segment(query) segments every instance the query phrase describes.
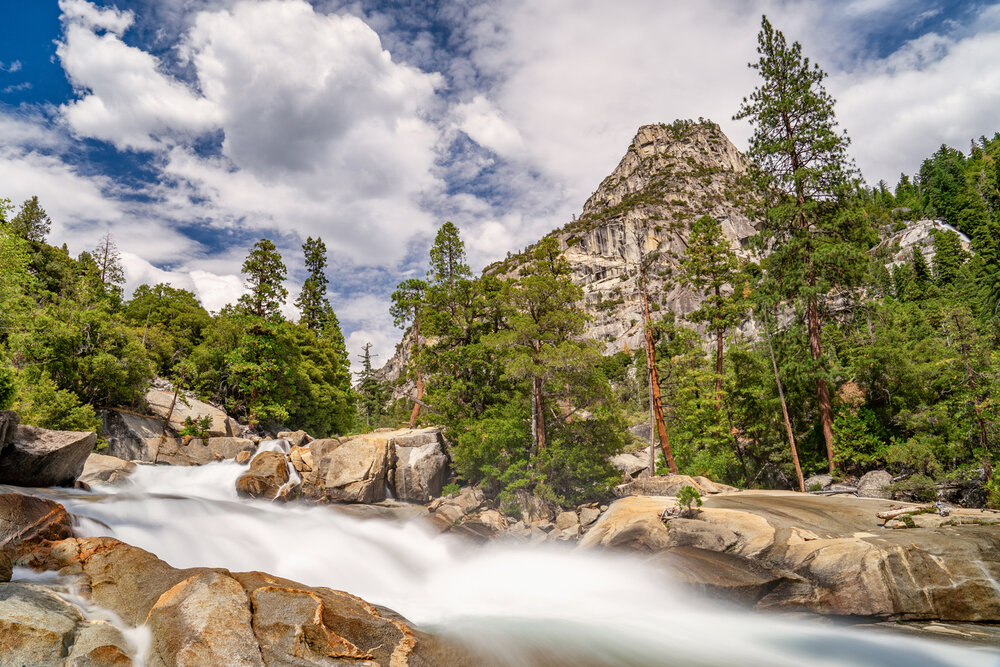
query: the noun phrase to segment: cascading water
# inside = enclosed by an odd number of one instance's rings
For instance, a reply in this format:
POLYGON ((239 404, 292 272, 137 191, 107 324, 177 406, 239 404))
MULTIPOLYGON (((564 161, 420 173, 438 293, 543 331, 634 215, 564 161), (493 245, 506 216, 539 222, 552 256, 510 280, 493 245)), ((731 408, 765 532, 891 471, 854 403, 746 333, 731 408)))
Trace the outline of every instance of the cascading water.
MULTIPOLYGON (((128 486, 60 495, 59 499, 79 520, 78 532, 85 535, 109 535, 152 552, 175 567, 223 567, 235 571, 260 570, 307 584, 343 590, 395 610, 428 631, 452 635, 499 664, 522 665, 906 665, 999 665, 1000 653, 802 621, 794 622, 707 603, 672 585, 666 572, 629 555, 573 551, 564 545, 523 546, 495 543, 479 546, 435 532, 423 523, 357 518, 336 507, 281 504, 237 499, 234 481, 245 468, 229 461, 197 467, 140 466, 128 486)), ((263 442, 265 450, 281 446, 263 442)))

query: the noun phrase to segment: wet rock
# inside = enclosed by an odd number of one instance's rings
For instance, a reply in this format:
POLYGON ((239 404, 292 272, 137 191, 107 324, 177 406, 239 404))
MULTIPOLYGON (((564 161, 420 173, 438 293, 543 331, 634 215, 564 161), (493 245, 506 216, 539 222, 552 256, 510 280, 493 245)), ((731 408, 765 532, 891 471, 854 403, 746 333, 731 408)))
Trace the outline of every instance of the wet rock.
POLYGON ((206 464, 216 460, 212 450, 204 440, 197 438, 163 438, 159 440, 155 462, 159 464, 186 466, 206 464))
POLYGON ((96 434, 91 432, 53 431, 32 426, 20 425, 17 430, 14 441, 5 447, 0 458, 0 483, 31 487, 72 486, 82 471, 85 461, 96 443, 96 434))
POLYGON ((291 447, 302 447, 307 445, 314 440, 308 433, 303 430, 293 431, 288 431, 278 432, 276 436, 279 439, 283 439, 287 441, 291 447))
POLYGON ((11 580, 13 571, 13 562, 10 554, 0 549, 0 583, 8 582, 11 580))
POLYGON ((463 487, 458 494, 437 499, 428 506, 432 523, 443 532, 448 530, 455 526, 466 516, 478 509, 483 503, 485 498, 481 490, 473 487, 463 487))
POLYGON ((399 444, 399 439, 395 443, 396 467, 395 465, 395 496, 400 500, 412 502, 425 502, 440 495, 447 473, 448 460, 436 431, 434 440, 423 445, 407 446, 399 444))
POLYGON ((136 469, 136 464, 113 456, 92 453, 88 457, 78 481, 92 487, 96 485, 119 485, 127 482, 128 477, 136 469))
POLYGON ((892 483, 893 478, 891 474, 884 470, 875 470, 869 472, 862 476, 858 482, 857 489, 857 496, 863 498, 891 498, 892 495, 888 488, 892 483))
POLYGON ((237 464, 245 464, 250 462, 252 458, 253 454, 251 451, 242 451, 236 454, 235 460, 237 464))
POLYGON ((289 478, 286 455, 280 452, 270 451, 265 451, 256 455, 252 460, 248 471, 242 474, 237 480, 236 485, 237 493, 242 497, 265 499, 272 499, 276 498, 282 486, 288 482, 289 478))
POLYGON ((719 552, 689 547, 678 547, 661 552, 655 556, 653 562, 662 564, 671 577, 680 583, 690 586, 706 597, 752 605, 764 597, 781 584, 800 582, 802 578, 783 570, 775 569, 737 554, 719 552))
POLYGON ((5 551, 14 559, 20 561, 33 561, 45 558, 47 550, 54 543, 72 536, 72 519, 62 505, 50 500, 14 493, 0 494, 0 551, 5 551))

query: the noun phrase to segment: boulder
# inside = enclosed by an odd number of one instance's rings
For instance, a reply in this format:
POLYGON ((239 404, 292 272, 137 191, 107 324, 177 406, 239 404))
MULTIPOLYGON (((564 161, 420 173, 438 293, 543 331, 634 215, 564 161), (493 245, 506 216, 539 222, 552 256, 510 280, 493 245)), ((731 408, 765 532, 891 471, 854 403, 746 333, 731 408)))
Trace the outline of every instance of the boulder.
POLYGON ((92 453, 88 457, 78 481, 86 484, 91 487, 99 485, 119 485, 125 483, 129 475, 136 469, 136 464, 113 456, 92 453))
POLYGON ((250 462, 254 454, 250 451, 240 451, 235 458, 236 463, 241 464, 245 464, 250 462))
POLYGON ((833 477, 828 474, 819 474, 808 477, 804 481, 804 487, 806 491, 813 491, 826 489, 828 487, 833 483, 833 477))
POLYGON ((242 474, 237 480, 236 485, 237 493, 243 497, 267 499, 272 499, 276 498, 280 490, 289 480, 286 455, 275 451, 265 451, 256 455, 252 460, 248 471, 242 474))
POLYGON ((517 516, 529 524, 541 521, 551 521, 555 516, 558 510, 556 506, 543 499, 536 496, 525 490, 521 489, 514 492, 514 500, 504 505, 501 509, 507 514, 517 516))
POLYGON ((7 410, 0 410, 0 453, 5 446, 13 442, 19 423, 19 418, 16 412, 7 410))
POLYGON ((207 568, 175 569, 147 552, 109 538, 68 539, 53 549, 50 567, 64 574, 79 577, 82 589, 89 592, 93 602, 116 613, 129 625, 147 624, 152 634, 151 665, 321 665, 351 664, 366 665, 475 665, 483 663, 460 647, 416 629, 392 611, 368 603, 352 595, 325 588, 316 588, 257 572, 239 573, 207 568))
POLYGON ((0 550, 0 583, 8 582, 12 579, 13 569, 13 561, 11 556, 7 551, 0 550))
POLYGON ((584 507, 580 509, 579 520, 582 528, 586 528, 592 525, 600 516, 600 511, 596 508, 584 507))
POLYGON ((483 504, 485 498, 481 490, 473 487, 463 487, 458 494, 439 498, 434 501, 428 506, 431 522, 442 532, 448 531, 460 523, 462 519, 476 510, 483 504))
POLYGON ((0 648, 0 666, 63 667, 68 652, 67 648, 72 646, 77 629, 84 623, 83 613, 54 594, 42 588, 24 584, 8 583, 0 586, 0 648))
POLYGON ((634 550, 644 552, 657 552, 671 546, 669 533, 661 518, 664 510, 675 504, 672 498, 647 496, 632 496, 615 501, 588 531, 580 541, 578 548, 587 549, 597 547, 601 547, 634 550))
POLYGON ((180 466, 202 465, 217 460, 210 446, 200 438, 162 438, 159 442, 155 459, 155 463, 180 466))
POLYGON ((118 628, 102 621, 93 621, 82 626, 78 631, 66 662, 66 667, 130 667, 134 664, 131 658, 132 650, 122 633, 118 628))
POLYGON ((236 458, 240 453, 245 451, 252 454, 256 449, 256 445, 249 439, 234 437, 212 437, 208 438, 207 445, 211 453, 213 460, 231 460, 236 458))
POLYGON ((321 469, 327 470, 323 485, 326 499, 336 502, 346 502, 369 503, 385 500, 388 475, 394 455, 392 439, 385 434, 370 434, 355 437, 340 443, 325 455, 321 469))
POLYGON ((288 431, 278 432, 276 436, 278 439, 282 439, 288 441, 289 445, 293 447, 301 447, 307 445, 314 440, 308 433, 303 430, 293 431, 295 432, 288 431))
POLYGON ((240 583, 230 576, 216 572, 202 572, 180 582, 161 594, 148 613, 146 623, 152 634, 151 663, 166 665, 231 665, 235 667, 265 667, 251 624, 253 616, 248 595, 240 583))
POLYGON ((425 502, 440 495, 447 475, 448 459, 441 442, 437 439, 426 444, 413 446, 402 446, 398 441, 394 442, 396 459, 395 474, 395 488, 394 493, 397 499, 410 502, 425 502))
POLYGON ((312 450, 307 447, 297 446, 292 446, 289 453, 290 460, 295 470, 302 474, 312 472, 313 464, 312 450))
POLYGON ((211 418, 211 422, 207 430, 207 436, 212 437, 238 437, 242 433, 235 432, 228 416, 223 410, 207 403, 182 394, 175 397, 174 392, 161 389, 151 388, 144 396, 151 412, 161 419, 169 419, 169 426, 174 432, 178 432, 184 428, 184 421, 188 417, 194 420, 207 416, 211 418))
POLYGON ((677 547, 659 553, 653 557, 653 562, 663 566, 671 577, 679 583, 692 587, 699 593, 706 597, 736 602, 747 605, 753 605, 781 584, 799 582, 801 577, 779 569, 775 569, 741 555, 688 547, 677 547))
POLYGON ((105 454, 125 460, 155 463, 160 436, 164 434, 162 420, 138 415, 122 410, 109 409, 98 412, 102 422, 102 437, 109 443, 105 454))
POLYGON ((40 558, 44 559, 46 550, 54 543, 72 536, 72 519, 62 505, 50 500, 14 493, 0 494, 0 550, 9 553, 13 559, 20 561, 40 558))
POLYGON ((875 470, 869 472, 862 476, 858 482, 857 491, 858 497, 865 498, 892 498, 892 493, 887 489, 892 483, 893 478, 891 474, 884 470, 875 470))
POLYGON ((629 480, 649 471, 649 455, 647 450, 643 452, 630 452, 618 454, 611 458, 611 462, 612 466, 621 472, 624 479, 629 480))
POLYGON ((36 427, 21 425, 17 430, 14 441, 6 446, 0 456, 0 483, 31 487, 72 486, 82 471, 86 460, 96 444, 96 434, 91 432, 53 431, 36 427))
POLYGON ((556 516, 555 523, 559 530, 565 530, 574 527, 579 526, 579 519, 575 511, 563 511, 556 516))
POLYGON ((680 489, 686 486, 690 486, 694 488, 703 496, 714 494, 734 492, 740 490, 734 487, 714 482, 707 478, 699 476, 676 475, 670 474, 636 479, 630 482, 615 487, 614 492, 617 496, 641 495, 652 496, 676 496, 680 489))

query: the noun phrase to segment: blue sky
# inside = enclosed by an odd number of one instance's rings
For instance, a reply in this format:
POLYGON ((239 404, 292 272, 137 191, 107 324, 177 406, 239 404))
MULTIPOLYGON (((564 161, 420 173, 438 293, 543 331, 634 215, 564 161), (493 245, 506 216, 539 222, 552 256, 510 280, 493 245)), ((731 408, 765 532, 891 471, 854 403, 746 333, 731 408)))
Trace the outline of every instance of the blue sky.
POLYGON ((322 236, 330 249, 331 296, 354 354, 370 339, 384 361, 399 338, 388 314, 388 295, 398 280, 425 272, 427 249, 438 225, 450 219, 460 226, 476 269, 567 222, 622 155, 639 124, 710 117, 743 149, 750 130, 730 117, 757 82, 748 69, 762 12, 829 73, 828 89, 838 100, 838 118, 853 139, 852 152, 868 181, 894 180, 943 143, 966 149, 970 139, 1000 131, 1000 6, 995 2, 912 0, 775 0, 663 2, 659 0, 454 0, 450 2, 305 0, 0 0, 0 23, 6 27, 0 46, 0 194, 18 203, 36 193, 54 221, 51 242, 67 244, 73 253, 91 248, 109 230, 122 248, 130 287, 163 280, 193 290, 212 311, 240 296, 240 265, 250 245, 264 235, 275 241, 285 256, 293 298, 302 277, 300 245, 306 236, 322 236))

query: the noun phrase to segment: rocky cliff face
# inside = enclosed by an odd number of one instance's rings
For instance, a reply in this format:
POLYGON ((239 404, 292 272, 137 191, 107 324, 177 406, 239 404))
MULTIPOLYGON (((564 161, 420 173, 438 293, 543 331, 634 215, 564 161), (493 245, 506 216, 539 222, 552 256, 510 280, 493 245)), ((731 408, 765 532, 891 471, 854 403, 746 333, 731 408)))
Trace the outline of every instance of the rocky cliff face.
MULTIPOLYGON (((648 271, 648 293, 654 318, 669 310, 680 317, 698 308, 701 296, 676 284, 677 267, 687 248, 690 223, 704 214, 717 218, 734 249, 744 257, 743 242, 757 232, 741 206, 740 178, 747 168, 742 155, 716 124, 709 121, 678 121, 671 125, 648 125, 640 127, 619 164, 587 201, 580 217, 551 234, 559 241, 573 270, 573 280, 584 289, 585 308, 592 318, 586 336, 604 342, 606 354, 641 345, 643 320, 637 267, 642 257, 658 252, 648 271)), ((525 252, 488 267, 487 271, 513 275, 526 258, 525 252)))

